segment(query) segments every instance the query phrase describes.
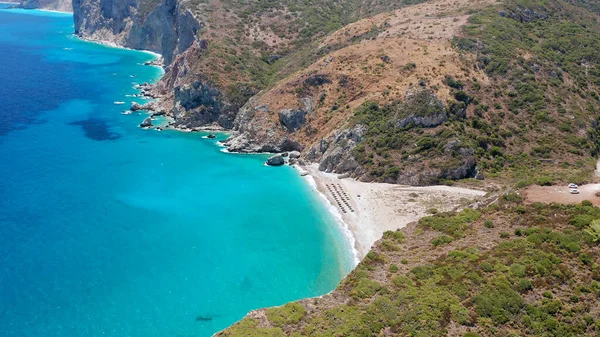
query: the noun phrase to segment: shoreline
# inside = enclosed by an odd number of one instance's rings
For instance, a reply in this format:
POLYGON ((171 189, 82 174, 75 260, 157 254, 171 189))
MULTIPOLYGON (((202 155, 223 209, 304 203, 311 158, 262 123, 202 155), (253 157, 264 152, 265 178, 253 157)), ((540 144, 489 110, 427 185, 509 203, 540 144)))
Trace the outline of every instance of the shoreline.
POLYGON ((55 10, 42 8, 30 8, 16 7, 16 6, 20 6, 20 2, 12 2, 0 1, 0 4, 11 5, 15 6, 10 8, 8 9, 14 9, 26 11, 39 11, 52 13, 57 14, 74 15, 74 12, 68 11, 55 10))
POLYGON ((333 218, 342 222, 341 228, 343 232, 349 231, 351 235, 349 242, 353 249, 357 263, 365 257, 374 243, 382 237, 385 231, 392 231, 403 228, 408 224, 430 214, 434 210, 444 212, 467 207, 485 196, 487 192, 465 188, 446 186, 432 186, 418 187, 381 183, 361 182, 351 178, 340 179, 337 174, 318 171, 317 164, 296 167, 307 172, 306 181, 310 186, 314 180, 313 188, 330 211, 333 218))
MULTIPOLYGON (((108 41, 98 40, 82 37, 74 33, 71 35, 82 41, 101 45, 106 47, 125 50, 132 51, 140 52, 152 55, 157 59, 161 59, 164 57, 160 54, 149 50, 135 49, 118 45, 117 43, 108 41)), ((164 66, 154 65, 148 65, 153 66, 159 67, 164 70, 164 66)))
MULTIPOLYGON (((434 208, 442 212, 464 207, 485 195, 486 192, 455 187, 443 186, 414 187, 380 183, 364 183, 351 178, 339 179, 337 174, 322 172, 318 170, 318 163, 305 166, 294 165, 300 175, 303 171, 308 173, 302 179, 317 195, 318 200, 325 206, 352 250, 353 268, 367 255, 375 241, 380 239, 385 231, 399 229, 429 214, 428 210, 434 208)), ((79 36, 73 33, 72 36, 82 41, 101 45, 106 47, 146 53, 152 57, 154 61, 162 58, 161 54, 146 50, 139 50, 121 46, 113 42, 97 40, 79 36)), ((218 130, 209 126, 205 129, 191 130, 168 126, 164 129, 169 129, 181 132, 190 132, 195 131, 228 133, 227 130, 218 130)), ((150 84, 159 82, 165 73, 164 64, 160 65, 151 65, 160 68, 162 73, 150 84)), ((230 154, 221 144, 217 143, 223 153, 230 154)))

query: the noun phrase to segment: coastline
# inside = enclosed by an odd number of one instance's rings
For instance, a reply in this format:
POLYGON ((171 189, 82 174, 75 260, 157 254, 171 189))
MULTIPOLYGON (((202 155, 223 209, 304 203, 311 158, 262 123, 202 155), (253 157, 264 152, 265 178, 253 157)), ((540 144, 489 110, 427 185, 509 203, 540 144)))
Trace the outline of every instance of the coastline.
MULTIPOLYGON (((465 207, 484 196, 486 192, 457 187, 439 186, 415 187, 381 183, 369 183, 361 182, 351 178, 340 179, 337 174, 322 172, 318 170, 318 164, 313 164, 306 166, 293 166, 301 172, 308 172, 302 179, 317 194, 318 198, 328 210, 338 225, 341 233, 347 239, 352 251, 354 265, 358 264, 367 254, 375 242, 380 239, 385 231, 401 229, 408 224, 428 215, 432 209, 443 212, 465 207), (340 205, 342 194, 345 201, 340 205)), ((73 34, 72 36, 82 41, 96 44, 111 48, 142 52, 151 56, 153 61, 164 60, 160 54, 152 51, 134 49, 121 46, 113 42, 92 39, 83 37, 73 34)), ((168 122, 164 129, 170 129, 182 132, 219 132, 228 133, 228 131, 209 126, 191 130, 172 126, 168 122)), ((153 64, 149 66, 159 67, 162 72, 151 84, 159 82, 164 75, 164 65, 153 64)), ((226 148, 222 148, 221 152, 230 153, 226 148)), ((46 12, 57 12, 57 11, 37 9, 46 12)), ((257 154, 255 153, 232 153, 236 154, 257 154)), ((222 147, 218 142, 217 146, 222 147)))
POLYGON ((408 224, 430 214, 434 210, 444 212, 466 207, 485 196, 487 192, 465 188, 446 186, 434 186, 418 187, 379 183, 371 183, 361 182, 351 178, 340 179, 337 174, 320 172, 316 163, 311 165, 297 167, 309 173, 305 176, 305 180, 315 190, 331 212, 334 218, 342 222, 341 227, 344 232, 348 231, 350 235, 349 241, 353 248, 357 263, 365 257, 374 243, 382 237, 385 231, 392 231, 403 228, 408 224), (345 201, 337 202, 343 197, 345 201))
MULTIPOLYGON (((72 36, 82 41, 101 45, 106 47, 127 50, 132 51, 141 52, 152 55, 155 59, 154 61, 158 59, 163 59, 162 55, 156 52, 151 51, 147 50, 135 49, 127 47, 121 46, 113 42, 108 41, 98 40, 83 37, 76 35, 78 34, 73 33, 72 36)), ((163 71, 164 76, 164 63, 162 66, 156 65, 152 66, 160 67, 163 71)))

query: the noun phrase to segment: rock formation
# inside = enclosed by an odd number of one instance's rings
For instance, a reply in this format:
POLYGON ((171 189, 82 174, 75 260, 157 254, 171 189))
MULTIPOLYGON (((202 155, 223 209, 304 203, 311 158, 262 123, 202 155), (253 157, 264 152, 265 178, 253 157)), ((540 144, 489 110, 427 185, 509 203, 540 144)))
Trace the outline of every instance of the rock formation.
POLYGON ((148 128, 153 126, 152 119, 150 117, 146 117, 140 125, 140 127, 144 128, 148 128))
POLYGON ((202 25, 182 3, 176 0, 151 1, 147 0, 73 0, 73 8, 75 27, 75 33, 79 36, 86 39, 113 43, 118 45, 135 49, 148 50, 161 54, 164 58, 167 65, 171 63, 174 57, 182 53, 190 47, 196 39, 196 35, 202 25))
POLYGON ((269 158, 266 163, 267 165, 272 166, 279 166, 284 165, 285 162, 283 156, 279 154, 269 158))
POLYGON ((44 9, 60 11, 69 12, 73 12, 72 1, 70 0, 20 0, 20 7, 28 9, 44 9))

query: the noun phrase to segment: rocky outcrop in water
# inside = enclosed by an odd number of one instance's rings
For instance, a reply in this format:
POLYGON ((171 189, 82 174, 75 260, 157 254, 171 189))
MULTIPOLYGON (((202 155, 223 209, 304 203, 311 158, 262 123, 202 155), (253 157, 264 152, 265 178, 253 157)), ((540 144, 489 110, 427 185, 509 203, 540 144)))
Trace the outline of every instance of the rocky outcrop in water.
POLYGON ((256 106, 255 99, 250 99, 237 113, 233 124, 234 134, 223 143, 231 152, 254 153, 270 152, 275 153, 295 151, 302 151, 303 146, 288 135, 283 132, 282 127, 268 117, 271 113, 267 106, 256 106))
POLYGON ((268 159, 266 163, 267 165, 272 166, 280 166, 284 165, 285 161, 282 155, 276 155, 269 158, 268 159))
MULTIPOLYGON (((225 129, 229 129, 233 128, 234 120, 240 105, 229 98, 218 88, 204 80, 198 79, 189 84, 174 87, 174 103, 173 116, 178 124, 182 124, 190 126, 204 125, 213 123, 217 123, 225 129)), ((249 97, 255 93, 249 88, 241 88, 241 93, 249 97)))
POLYGON ((143 122, 140 125, 140 127, 144 128, 148 128, 153 126, 152 120, 149 116, 148 118, 145 118, 143 122))

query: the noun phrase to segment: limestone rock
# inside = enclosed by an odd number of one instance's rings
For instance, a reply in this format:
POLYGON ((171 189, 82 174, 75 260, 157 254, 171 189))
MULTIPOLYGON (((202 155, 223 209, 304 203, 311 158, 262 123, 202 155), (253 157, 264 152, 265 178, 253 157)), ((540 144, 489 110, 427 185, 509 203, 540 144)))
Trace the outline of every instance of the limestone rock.
POLYGON ((352 173, 360 167, 353 155, 352 151, 357 144, 361 142, 363 136, 367 129, 362 125, 357 125, 350 129, 337 130, 308 150, 306 154, 306 159, 319 163, 319 170, 328 172, 339 173, 352 173))
POLYGON ((398 103, 395 108, 396 112, 396 127, 403 128, 412 123, 413 125, 427 127, 434 127, 440 125, 449 119, 443 102, 439 100, 432 90, 424 88, 411 86, 407 89, 405 103, 398 103))
POLYGON ((148 128, 153 126, 152 119, 149 117, 148 117, 144 119, 144 120, 140 125, 140 127, 144 128, 148 128))
POLYGON ((142 110, 145 108, 142 105, 136 102, 132 102, 130 110, 133 111, 137 111, 142 110))
POLYGON ((270 166, 279 166, 284 165, 285 161, 282 155, 276 155, 271 157, 267 160, 266 164, 270 166))
POLYGON ((279 119, 281 123, 289 132, 293 132, 301 128, 306 122, 306 111, 299 109, 284 109, 279 112, 279 119))

